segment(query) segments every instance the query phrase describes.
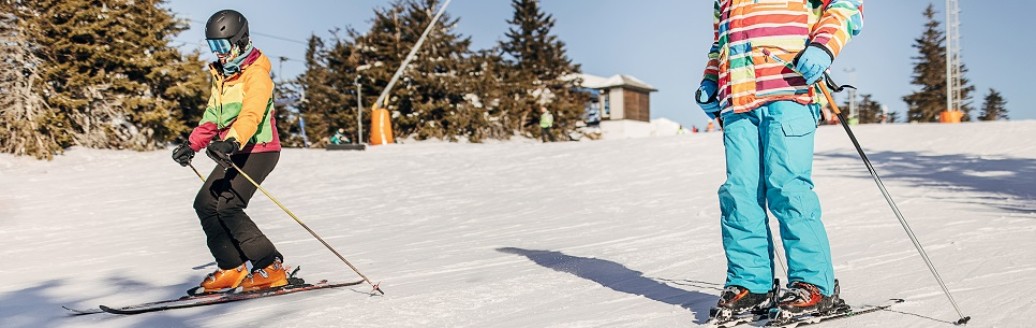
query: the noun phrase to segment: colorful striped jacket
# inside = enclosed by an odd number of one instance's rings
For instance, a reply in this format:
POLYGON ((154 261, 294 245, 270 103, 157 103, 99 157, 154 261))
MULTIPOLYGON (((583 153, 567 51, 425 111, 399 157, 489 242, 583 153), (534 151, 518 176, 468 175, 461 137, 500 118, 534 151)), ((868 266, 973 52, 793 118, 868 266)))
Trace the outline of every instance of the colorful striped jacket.
POLYGON ((836 58, 848 41, 861 32, 863 21, 863 0, 715 0, 714 41, 709 54, 709 60, 703 79, 715 81, 719 85, 718 97, 722 111, 740 113, 747 112, 773 101, 788 100, 804 104, 814 103, 815 91, 806 84, 803 78, 784 64, 764 54, 764 49, 789 63, 808 45, 818 46, 836 58))
POLYGON ((212 81, 211 94, 204 114, 198 126, 192 132, 189 138, 190 147, 197 152, 204 148, 218 135, 221 141, 234 137, 241 145, 240 153, 254 153, 280 151, 281 147, 274 115, 273 86, 270 60, 256 48, 248 56, 241 65, 241 72, 225 78, 220 68, 215 63, 209 66, 212 81))

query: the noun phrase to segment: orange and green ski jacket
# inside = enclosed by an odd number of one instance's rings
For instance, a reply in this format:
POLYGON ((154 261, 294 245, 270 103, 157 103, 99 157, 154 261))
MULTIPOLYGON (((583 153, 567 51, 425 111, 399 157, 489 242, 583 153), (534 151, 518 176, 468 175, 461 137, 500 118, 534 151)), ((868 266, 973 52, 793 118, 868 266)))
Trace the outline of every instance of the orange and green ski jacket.
POLYGON ((189 138, 190 147, 197 152, 204 148, 218 135, 220 140, 235 138, 241 145, 240 153, 253 153, 281 151, 274 113, 273 82, 270 74, 271 68, 270 60, 256 47, 242 63, 240 72, 226 77, 216 63, 210 64, 209 68, 212 79, 211 92, 205 112, 199 124, 192 132, 189 138))

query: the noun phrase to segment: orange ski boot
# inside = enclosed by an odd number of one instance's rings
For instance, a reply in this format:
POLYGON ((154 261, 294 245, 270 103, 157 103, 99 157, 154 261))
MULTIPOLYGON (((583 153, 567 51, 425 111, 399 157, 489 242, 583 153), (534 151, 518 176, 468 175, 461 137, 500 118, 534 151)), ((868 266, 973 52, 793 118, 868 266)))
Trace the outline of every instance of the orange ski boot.
POLYGON ((226 270, 222 269, 218 269, 207 275, 205 279, 196 287, 188 291, 188 294, 197 295, 215 293, 228 291, 233 289, 239 287, 242 282, 248 275, 246 264, 242 264, 235 268, 226 270))
POLYGON ((261 269, 257 269, 251 272, 242 282, 239 287, 241 292, 247 292, 284 286, 288 284, 288 274, 280 259, 276 259, 273 263, 266 267, 261 269))

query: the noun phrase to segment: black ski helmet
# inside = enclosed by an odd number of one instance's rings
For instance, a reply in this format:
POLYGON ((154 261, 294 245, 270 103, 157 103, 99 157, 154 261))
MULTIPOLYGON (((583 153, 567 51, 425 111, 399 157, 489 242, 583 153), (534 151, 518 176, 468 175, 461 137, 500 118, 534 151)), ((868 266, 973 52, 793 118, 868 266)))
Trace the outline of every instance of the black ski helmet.
POLYGON ((210 17, 206 24, 205 33, 206 39, 228 39, 232 44, 237 45, 242 49, 246 47, 249 41, 248 23, 246 18, 240 13, 234 10, 226 9, 217 12, 210 17))

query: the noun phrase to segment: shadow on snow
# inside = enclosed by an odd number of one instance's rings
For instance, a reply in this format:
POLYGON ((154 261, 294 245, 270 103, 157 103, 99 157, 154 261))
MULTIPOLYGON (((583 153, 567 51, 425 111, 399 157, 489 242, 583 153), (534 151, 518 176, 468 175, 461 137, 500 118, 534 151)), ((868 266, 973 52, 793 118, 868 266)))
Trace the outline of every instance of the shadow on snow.
POLYGON ((616 291, 645 297, 652 300, 674 305, 678 305, 693 312, 695 316, 696 323, 701 324, 707 321, 709 310, 719 296, 677 288, 644 276, 642 272, 632 270, 618 263, 601 259, 572 256, 556 251, 532 250, 510 247, 496 249, 500 252, 519 255, 527 258, 539 265, 553 270, 572 274, 581 278, 589 280, 616 291))
MULTIPOLYGON (((246 301, 241 304, 223 304, 198 308, 127 316, 102 313, 89 315, 75 315, 61 307, 66 306, 76 309, 93 309, 102 304, 112 306, 121 306, 160 300, 177 298, 184 295, 187 289, 197 284, 195 280, 181 282, 175 285, 155 285, 139 279, 116 275, 104 279, 102 283, 106 286, 115 286, 115 288, 106 288, 102 291, 90 291, 87 285, 80 289, 83 296, 78 297, 58 296, 72 293, 57 290, 70 288, 74 283, 64 280, 50 280, 22 289, 0 293, 0 327, 22 327, 45 328, 72 325, 152 327, 182 327, 202 325, 210 319, 229 312, 233 312, 238 306, 248 306, 246 301), (151 296, 140 296, 144 292, 151 296)), ((256 316, 255 322, 287 314, 274 311, 262 314, 252 311, 249 315, 256 316)))
MULTIPOLYGON (((955 188, 988 194, 989 196, 968 200, 968 202, 996 207, 1008 211, 1030 213, 1036 210, 1036 160, 1028 158, 1012 158, 1000 156, 977 156, 965 154, 949 155, 925 155, 915 152, 880 151, 867 153, 882 181, 897 180, 907 181, 922 187, 929 187, 951 189, 955 188)), ((858 155, 854 153, 816 153, 817 158, 844 159, 858 161, 862 178, 870 178, 858 155)), ((890 190, 894 200, 896 191, 890 190)))

